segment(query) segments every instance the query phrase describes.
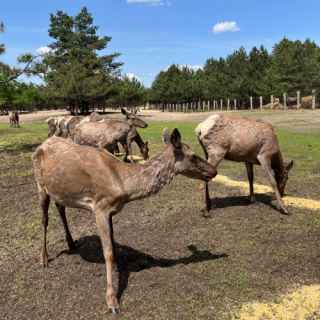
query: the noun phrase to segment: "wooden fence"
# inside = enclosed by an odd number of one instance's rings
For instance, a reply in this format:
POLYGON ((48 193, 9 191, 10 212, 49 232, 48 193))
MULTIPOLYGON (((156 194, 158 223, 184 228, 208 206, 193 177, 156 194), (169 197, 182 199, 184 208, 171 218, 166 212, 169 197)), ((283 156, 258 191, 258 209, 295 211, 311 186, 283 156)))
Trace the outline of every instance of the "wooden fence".
POLYGON ((148 103, 146 108, 172 112, 193 112, 216 111, 256 110, 277 109, 285 110, 290 109, 302 109, 300 108, 314 109, 318 108, 315 89, 310 96, 302 97, 300 91, 297 91, 295 97, 289 97, 285 92, 280 99, 271 94, 269 101, 261 96, 259 97, 250 97, 248 101, 241 101, 241 103, 235 99, 218 99, 203 101, 197 101, 173 103, 148 103), (267 102, 267 104, 263 103, 267 102))

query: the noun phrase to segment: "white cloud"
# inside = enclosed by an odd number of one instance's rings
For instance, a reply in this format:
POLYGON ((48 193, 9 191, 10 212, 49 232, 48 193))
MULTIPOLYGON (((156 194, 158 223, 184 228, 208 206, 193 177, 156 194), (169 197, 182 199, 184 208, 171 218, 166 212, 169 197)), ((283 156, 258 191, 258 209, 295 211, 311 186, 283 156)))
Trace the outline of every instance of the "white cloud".
MULTIPOLYGON (((199 71, 197 70, 203 69, 203 66, 199 65, 183 65, 179 64, 177 65, 176 63, 176 66, 181 70, 183 70, 183 68, 193 69, 191 70, 195 71, 199 71)), ((164 71, 168 71, 168 69, 173 65, 169 65, 167 66, 163 69, 161 70, 164 71)))
POLYGON ((171 4, 171 2, 167 0, 127 0, 127 3, 130 4, 142 4, 154 6, 170 6, 171 4))
POLYGON ((203 69, 203 66, 199 65, 187 65, 188 68, 194 70, 195 71, 199 71, 197 70, 203 69))
POLYGON ((141 82, 141 80, 138 76, 133 73, 126 73, 125 76, 130 80, 136 79, 137 80, 140 82, 141 82))
POLYGON ((41 55, 45 55, 51 52, 53 50, 49 47, 47 46, 44 46, 40 47, 36 50, 37 54, 41 55))
POLYGON ((235 32, 240 31, 240 29, 235 21, 221 21, 223 22, 218 22, 218 23, 214 25, 212 31, 217 34, 219 33, 228 32, 235 32))

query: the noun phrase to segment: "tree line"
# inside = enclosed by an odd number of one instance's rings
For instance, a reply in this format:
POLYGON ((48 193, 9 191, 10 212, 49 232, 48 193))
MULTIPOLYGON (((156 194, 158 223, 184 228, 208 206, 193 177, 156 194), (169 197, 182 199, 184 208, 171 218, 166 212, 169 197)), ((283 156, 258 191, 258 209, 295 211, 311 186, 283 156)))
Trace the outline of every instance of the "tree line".
POLYGON ((180 103, 198 101, 228 99, 237 99, 240 107, 248 104, 250 97, 255 97, 255 104, 259 104, 258 97, 262 96, 266 101, 270 99, 270 94, 280 98, 284 92, 289 96, 295 96, 298 90, 304 95, 310 95, 313 90, 320 90, 320 47, 314 42, 310 40, 303 41, 294 41, 284 38, 274 46, 270 54, 264 46, 254 47, 249 53, 242 47, 226 57, 217 59, 213 58, 208 59, 202 68, 196 71, 189 67, 174 64, 158 74, 149 91, 149 101, 156 103, 180 103))
MULTIPOLYGON (((105 52, 112 37, 98 35, 98 27, 94 25, 91 13, 84 7, 77 15, 71 16, 60 10, 50 16, 50 22, 48 32, 53 41, 47 46, 45 51, 35 55, 27 53, 19 57, 18 61, 26 66, 22 70, 14 69, 0 62, 0 109, 27 109, 33 107, 41 108, 56 107, 68 107, 72 113, 86 113, 96 107, 115 106, 135 106, 145 102, 146 94, 146 89, 138 80, 129 78, 121 74, 122 63, 118 61, 119 53, 106 54, 105 52), (27 84, 17 80, 22 73, 29 76, 36 76, 41 78, 41 85, 27 84)), ((0 44, 0 54, 5 51, 5 46, 0 44)), ((4 32, 4 26, 1 22, 0 32, 4 32)))
MULTIPOLYGON (((13 68, 0 61, 0 110, 68 107, 72 113, 86 113, 94 108, 139 106, 148 101, 155 103, 180 103, 198 101, 210 101, 224 99, 236 99, 239 107, 247 105, 250 97, 255 97, 254 104, 259 104, 257 97, 263 97, 264 101, 272 95, 280 98, 284 92, 289 96, 295 96, 298 89, 302 95, 310 95, 313 90, 320 90, 320 48, 316 43, 308 39, 304 41, 292 41, 285 38, 275 45, 270 54, 264 46, 252 48, 248 53, 243 47, 224 58, 209 58, 201 69, 195 70, 189 67, 174 64, 157 75, 150 88, 146 89, 140 81, 126 77, 121 72, 122 63, 118 61, 120 53, 106 53, 112 37, 98 35, 98 28, 94 23, 92 14, 84 7, 74 17, 60 10, 50 15, 48 33, 52 41, 43 53, 35 54, 27 53, 19 57, 18 61, 24 68, 13 68), (18 81, 21 74, 40 77, 40 85, 18 81)), ((0 43, 0 59, 5 50, 5 45, 0 43)), ((0 34, 5 31, 5 26, 0 21, 0 34)))

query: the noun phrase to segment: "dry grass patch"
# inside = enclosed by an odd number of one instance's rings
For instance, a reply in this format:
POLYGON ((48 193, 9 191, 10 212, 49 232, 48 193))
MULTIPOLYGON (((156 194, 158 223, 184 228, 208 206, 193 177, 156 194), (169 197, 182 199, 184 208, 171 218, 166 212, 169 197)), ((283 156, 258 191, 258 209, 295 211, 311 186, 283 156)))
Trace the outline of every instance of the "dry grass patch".
POLYGON ((281 296, 278 301, 267 303, 257 302, 245 304, 237 315, 235 315, 233 319, 244 320, 313 320, 320 319, 320 285, 312 285, 310 286, 304 286, 288 294, 281 296))

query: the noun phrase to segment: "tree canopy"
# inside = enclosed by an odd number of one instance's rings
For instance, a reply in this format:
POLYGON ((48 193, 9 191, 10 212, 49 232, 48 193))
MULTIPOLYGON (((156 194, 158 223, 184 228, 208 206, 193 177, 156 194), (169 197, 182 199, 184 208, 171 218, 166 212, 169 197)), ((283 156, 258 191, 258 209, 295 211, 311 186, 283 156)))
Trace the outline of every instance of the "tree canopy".
POLYGON ((225 58, 209 58, 205 63, 202 69, 195 71, 186 66, 173 65, 158 74, 153 83, 150 92, 150 99, 155 102, 172 103, 202 100, 225 99, 237 99, 242 104, 247 104, 250 96, 257 97, 261 96, 266 97, 273 95, 280 96, 283 92, 293 96, 299 89, 303 95, 309 95, 313 89, 320 90, 320 47, 310 40, 303 41, 291 41, 285 38, 273 47, 271 54, 263 46, 259 48, 255 47, 248 52, 242 47, 225 58))
POLYGON ((98 35, 98 27, 93 24, 93 18, 85 6, 77 15, 71 16, 62 11, 58 11, 54 14, 50 15, 49 35, 54 41, 48 45, 48 50, 38 60, 36 56, 28 55, 22 57, 23 61, 33 60, 32 73, 39 75, 43 78, 48 90, 54 99, 61 99, 73 108, 83 112, 87 112, 89 108, 90 104, 107 99, 113 91, 112 88, 115 78, 119 75, 119 69, 122 63, 116 61, 119 53, 107 54, 98 54, 106 48, 111 39, 110 37, 98 35))

